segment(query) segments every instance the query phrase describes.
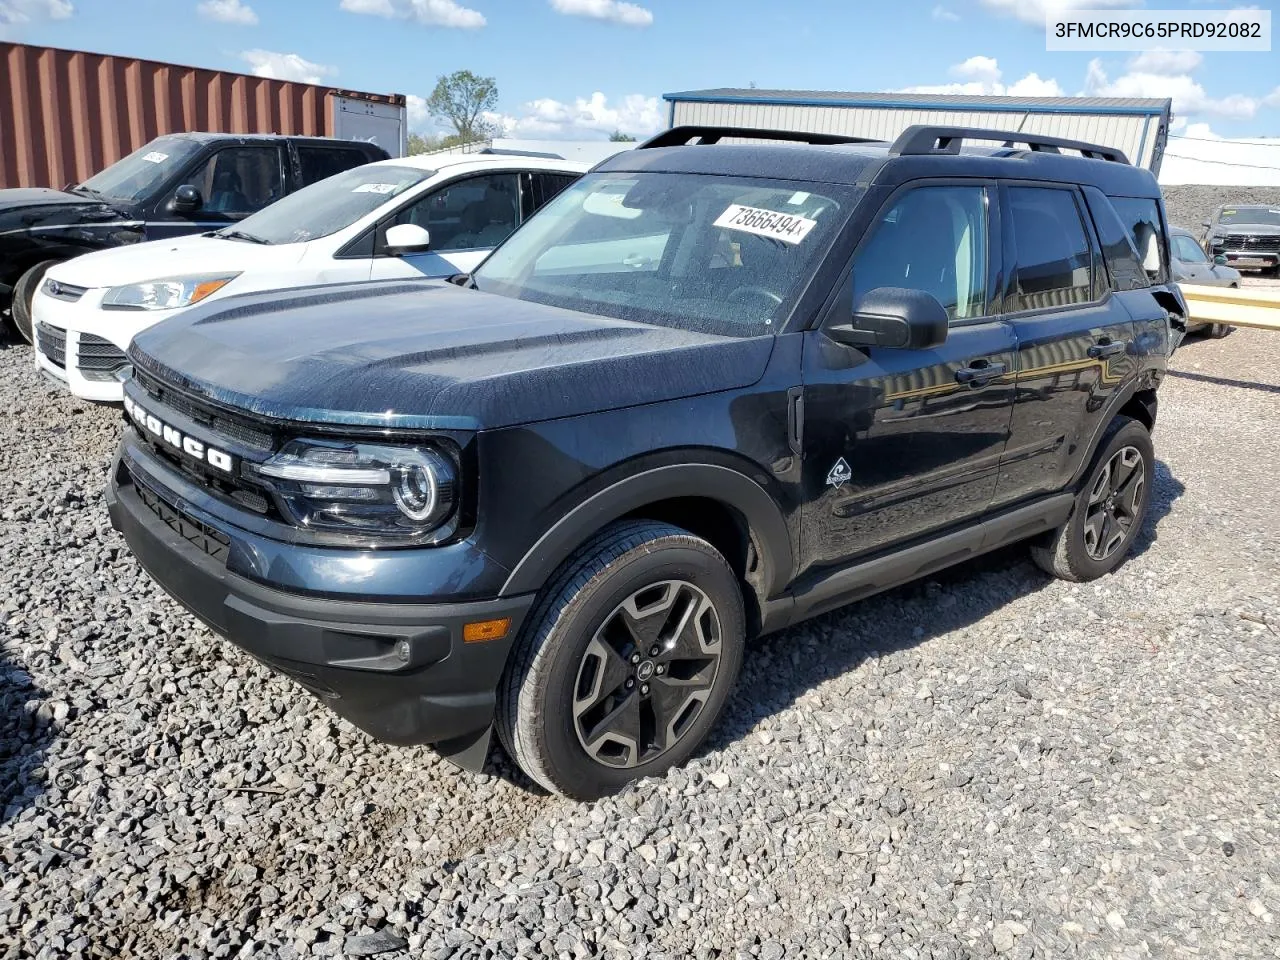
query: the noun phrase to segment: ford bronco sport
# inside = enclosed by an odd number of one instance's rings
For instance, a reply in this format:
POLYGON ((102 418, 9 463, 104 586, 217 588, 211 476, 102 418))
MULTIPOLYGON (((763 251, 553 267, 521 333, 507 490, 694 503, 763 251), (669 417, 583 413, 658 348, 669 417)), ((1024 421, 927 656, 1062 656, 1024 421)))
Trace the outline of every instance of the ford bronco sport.
POLYGON ((517 764, 549 791, 592 799, 686 760, 710 732, 733 687, 747 640, 1012 542, 1026 539, 1042 567, 1063 578, 1088 581, 1115 569, 1137 538, 1151 499, 1156 392, 1187 311, 1169 277, 1164 208, 1155 179, 1110 148, 1020 134, 917 126, 890 144, 767 131, 679 128, 605 162, 546 206, 468 277, 242 295, 148 329, 131 346, 125 431, 108 489, 110 515, 145 568, 200 619, 379 739, 398 744, 430 743, 466 769, 482 767, 493 728, 517 764), (1134 240, 1134 224, 1154 233, 1157 258, 1146 264, 1134 240))

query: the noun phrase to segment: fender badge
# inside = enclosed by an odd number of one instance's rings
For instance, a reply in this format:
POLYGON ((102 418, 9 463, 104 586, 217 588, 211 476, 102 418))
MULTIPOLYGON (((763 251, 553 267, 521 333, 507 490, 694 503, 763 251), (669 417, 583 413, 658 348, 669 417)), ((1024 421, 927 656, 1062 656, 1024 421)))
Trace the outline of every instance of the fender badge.
POLYGON ((842 457, 835 464, 827 475, 826 484, 834 487, 838 489, 852 478, 852 472, 850 467, 846 460, 842 457))

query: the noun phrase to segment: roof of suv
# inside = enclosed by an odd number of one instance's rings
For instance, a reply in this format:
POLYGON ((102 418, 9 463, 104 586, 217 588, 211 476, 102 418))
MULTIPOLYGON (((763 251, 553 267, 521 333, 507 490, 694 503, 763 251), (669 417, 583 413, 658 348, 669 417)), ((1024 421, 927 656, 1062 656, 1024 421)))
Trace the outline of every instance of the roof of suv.
POLYGON ((595 169, 602 172, 661 172, 766 177, 775 179, 860 185, 895 184, 923 177, 980 177, 1039 180, 1092 185, 1111 195, 1159 198, 1161 192, 1150 171, 1114 161, 1004 147, 964 147, 960 153, 948 155, 896 155, 888 143, 807 144, 786 142, 750 143, 735 142, 635 149, 605 160, 595 169))
POLYGON ((511 154, 477 154, 420 154, 378 161, 382 165, 407 167, 441 172, 454 167, 471 165, 479 169, 503 170, 508 169, 542 169, 556 171, 583 173, 590 169, 590 164, 557 158, 511 154))

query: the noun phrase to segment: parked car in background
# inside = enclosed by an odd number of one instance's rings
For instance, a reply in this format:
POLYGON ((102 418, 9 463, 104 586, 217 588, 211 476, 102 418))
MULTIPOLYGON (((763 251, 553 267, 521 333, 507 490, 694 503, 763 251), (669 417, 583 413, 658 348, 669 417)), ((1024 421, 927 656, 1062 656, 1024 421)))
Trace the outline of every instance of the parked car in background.
POLYGON ((123 392, 114 373, 126 363, 125 352, 135 334, 196 304, 251 291, 304 287, 341 282, 451 276, 470 272, 528 216, 587 171, 587 164, 531 156, 416 156, 365 165, 311 185, 231 227, 198 236, 98 252, 53 267, 33 300, 37 367, 66 383, 73 393, 86 399, 119 402, 123 392))
POLYGON ((1022 133, 912 126, 893 145, 770 130, 677 128, 601 163, 524 225, 463 282, 381 283, 250 294, 202 306, 140 334, 129 349, 125 428, 106 498, 112 520, 144 567, 198 617, 374 736, 399 744, 428 743, 471 770, 485 763, 492 729, 528 776, 551 791, 589 800, 688 759, 716 724, 753 635, 767 633, 1014 541, 1029 540, 1037 563, 1064 580, 1089 581, 1114 571, 1140 536, 1158 478, 1151 438, 1160 386, 1186 306, 1163 261, 1147 272, 1114 200, 1152 224, 1158 249, 1168 249, 1158 182, 1111 148, 1022 133), (809 141, 805 144, 721 143, 729 138, 809 141))
POLYGON ((1271 272, 1280 277, 1280 206, 1248 205, 1220 207, 1214 217, 1201 223, 1206 228, 1203 247, 1212 256, 1223 255, 1226 259, 1226 264, 1235 268, 1271 272))
MULTIPOLYGON (((1191 231, 1176 227, 1170 227, 1169 232, 1172 277, 1174 282, 1210 286, 1240 287, 1240 272, 1226 265, 1226 256, 1219 254, 1210 259, 1191 231)), ((1226 336, 1231 328, 1228 324, 1188 321, 1188 332, 1206 331, 1210 337, 1219 338, 1226 336)))
POLYGON ((194 133, 161 136, 91 178, 67 189, 23 188, 0 190, 0 293, 9 308, 11 325, 31 343, 31 305, 32 295, 51 266, 92 251, 191 234, 228 226, 305 186, 352 167, 387 158, 388 152, 370 143, 322 138, 194 133))

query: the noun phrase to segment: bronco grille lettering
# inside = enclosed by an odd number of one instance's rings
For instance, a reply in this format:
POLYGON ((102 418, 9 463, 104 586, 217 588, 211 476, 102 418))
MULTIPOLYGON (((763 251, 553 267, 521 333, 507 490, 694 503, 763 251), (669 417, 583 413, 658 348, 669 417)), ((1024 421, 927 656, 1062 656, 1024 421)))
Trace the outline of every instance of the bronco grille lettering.
POLYGON ((219 471, 230 475, 234 473, 234 461, 232 455, 213 447, 194 437, 185 434, 161 420, 127 395, 124 399, 125 410, 132 421, 162 441, 192 458, 207 464, 219 471))

